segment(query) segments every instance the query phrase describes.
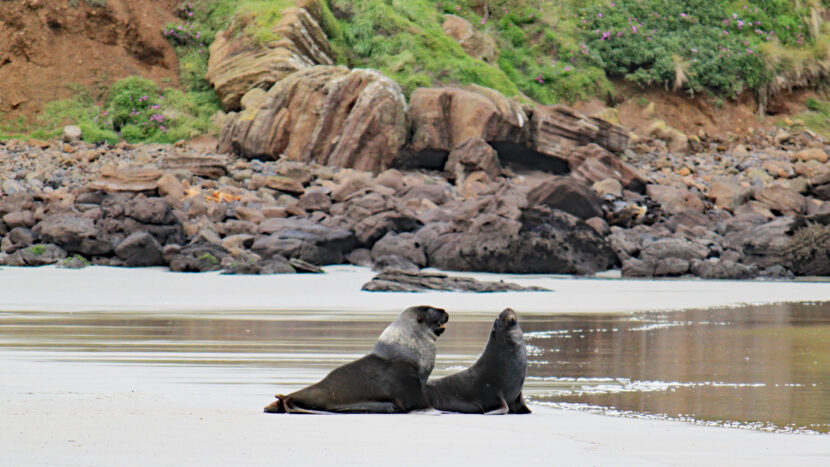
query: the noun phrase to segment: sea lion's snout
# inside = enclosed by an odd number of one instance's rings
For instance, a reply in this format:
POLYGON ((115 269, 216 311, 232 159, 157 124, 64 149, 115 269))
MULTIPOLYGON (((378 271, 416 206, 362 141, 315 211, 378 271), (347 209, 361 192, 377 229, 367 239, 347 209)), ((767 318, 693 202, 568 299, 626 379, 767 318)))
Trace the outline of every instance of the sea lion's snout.
POLYGON ((448 322, 449 316, 444 309, 440 309, 435 309, 440 312, 439 315, 436 326, 434 328, 434 333, 439 337, 446 329, 446 323, 448 322))
POLYGON ((518 318, 516 313, 512 308, 507 308, 500 313, 498 320, 505 328, 510 329, 518 324, 518 318))

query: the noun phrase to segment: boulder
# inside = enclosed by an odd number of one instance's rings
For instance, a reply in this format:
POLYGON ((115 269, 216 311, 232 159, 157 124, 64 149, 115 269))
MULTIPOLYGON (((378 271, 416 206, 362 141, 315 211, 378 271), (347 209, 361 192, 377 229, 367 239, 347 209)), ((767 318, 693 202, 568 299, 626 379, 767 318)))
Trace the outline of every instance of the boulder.
POLYGON ((355 237, 352 232, 340 229, 333 229, 306 219, 298 218, 273 218, 265 221, 259 225, 260 236, 256 238, 251 250, 264 258, 269 258, 275 255, 280 255, 289 259, 297 258, 316 265, 339 264, 344 263, 344 255, 355 247, 355 237))
POLYGON ((528 206, 542 205, 563 211, 583 219, 603 216, 602 199, 589 187, 569 177, 552 177, 533 188, 528 194, 528 206))
POLYGON ((105 255, 112 253, 113 249, 112 245, 98 238, 98 231, 91 219, 71 214, 55 214, 47 217, 35 226, 34 230, 39 233, 42 240, 46 243, 53 243, 72 253, 78 253, 87 257, 105 255))
POLYGON ((175 152, 163 158, 161 165, 162 168, 170 170, 185 170, 190 173, 197 176, 206 178, 217 179, 228 174, 227 165, 227 158, 223 156, 214 156, 186 154, 175 152))
MULTIPOLYGON (((601 147, 613 152, 623 152, 627 147, 629 138, 628 133, 619 126, 598 118, 587 117, 563 105, 537 106, 533 111, 530 122, 531 128, 530 148, 542 157, 536 157, 537 164, 545 158, 553 158, 547 163, 565 167, 571 153, 577 148, 594 142, 601 147)), ((535 165, 526 161, 523 165, 535 165)))
POLYGON ((489 63, 495 62, 498 57, 498 50, 495 42, 488 34, 476 31, 468 20, 455 15, 445 14, 442 26, 444 33, 456 40, 469 56, 483 60, 489 63))
POLYGON ((704 260, 693 260, 691 263, 691 273, 703 279, 750 279, 758 276, 759 271, 757 266, 740 264, 733 261, 716 258, 711 258, 704 260))
POLYGON ((132 267, 139 267, 156 266, 164 264, 162 256, 162 247, 154 237, 146 232, 135 232, 123 240, 115 249, 115 253, 120 259, 124 261, 125 266, 132 267))
POLYGON ((400 88, 395 82, 373 70, 359 69, 350 70, 340 66, 316 66, 291 75, 276 84, 260 99, 238 113, 230 113, 220 136, 219 149, 224 152, 232 151, 247 158, 274 159, 281 157, 296 161, 313 162, 338 167, 350 167, 358 170, 380 172, 388 168, 405 142, 407 135, 406 102, 400 88))
POLYGON ((282 11, 280 20, 270 31, 280 39, 261 45, 245 28, 258 20, 246 14, 237 15, 226 30, 218 32, 209 50, 208 71, 205 78, 213 85, 225 111, 239 110, 242 97, 253 88, 269 89, 272 85, 294 72, 317 65, 330 65, 334 63, 333 54, 321 25, 322 13, 318 0, 303 0, 295 7, 289 7, 282 11))
POLYGON ((109 166, 101 169, 101 177, 91 182, 87 185, 87 189, 91 191, 116 192, 139 192, 156 190, 158 185, 158 181, 164 174, 162 170, 134 167, 117 168, 109 166))
POLYGON ((464 176, 472 172, 481 171, 494 178, 500 175, 501 169, 497 152, 486 142, 479 138, 472 138, 463 141, 453 148, 444 167, 444 171, 447 173, 450 180, 459 180, 464 178, 464 176))
POLYGON ((590 184, 608 179, 618 180, 624 187, 630 190, 641 192, 647 183, 647 178, 634 168, 623 162, 619 158, 597 144, 593 143, 580 147, 571 152, 567 159, 571 172, 571 176, 590 184))
POLYGON ((606 241, 580 219, 562 211, 536 207, 523 212, 518 221, 494 214, 482 214, 468 224, 447 226, 430 231, 427 226, 416 235, 424 244, 430 266, 450 270, 483 271, 510 273, 540 273, 591 274, 608 269, 618 263, 617 257, 606 241))
POLYGON ((675 214, 687 210, 698 212, 703 212, 704 205, 700 198, 686 189, 664 185, 649 184, 646 188, 646 194, 651 198, 659 203, 668 214, 675 214))
POLYGON ((494 90, 475 85, 470 85, 464 88, 417 88, 410 97, 410 115, 412 130, 411 143, 396 164, 406 168, 423 167, 437 169, 444 168, 449 153, 453 148, 470 139, 482 140, 499 149, 499 145, 522 147, 528 139, 530 132, 527 116, 519 104, 494 90))
POLYGON ((501 281, 496 282, 480 281, 469 277, 457 276, 451 276, 441 273, 430 273, 396 271, 382 273, 376 276, 369 282, 363 285, 361 290, 368 291, 403 292, 442 291, 467 292, 494 292, 517 291, 548 291, 539 287, 525 287, 512 283, 501 281))
POLYGON ((717 177, 710 182, 708 197, 713 201, 716 208, 726 209, 733 211, 738 207, 743 204, 751 197, 753 190, 740 184, 737 180, 729 177, 717 177))
POLYGON ((827 153, 823 150, 819 148, 809 148, 801 151, 795 154, 795 158, 800 161, 805 162, 812 160, 822 163, 826 163, 828 161, 828 157, 827 153))
POLYGON ((61 140, 65 143, 71 143, 80 141, 82 134, 81 128, 75 125, 68 125, 63 128, 61 135, 61 140))
POLYGON ((427 267, 427 259, 423 247, 413 233, 399 233, 389 232, 376 242, 371 250, 371 254, 375 261, 384 256, 397 256, 408 260, 419 268, 427 267))
POLYGON ((53 244, 48 243, 46 244, 38 244, 29 246, 20 250, 20 255, 27 266, 40 266, 54 264, 67 257, 67 252, 58 246, 53 244))
POLYGON ((795 191, 781 186, 769 186, 755 193, 755 199, 769 207, 774 212, 786 215, 790 215, 803 214, 806 208, 806 198, 795 191))
POLYGON ((218 244, 206 243, 197 243, 188 245, 182 248, 175 249, 166 247, 163 251, 163 255, 167 260, 169 257, 169 266, 172 271, 181 272, 201 272, 214 271, 222 269, 221 263, 228 254, 227 250, 218 244))
POLYGON ((2 216, 2 220, 10 230, 19 227, 31 228, 35 223, 35 219, 32 211, 14 211, 2 216))

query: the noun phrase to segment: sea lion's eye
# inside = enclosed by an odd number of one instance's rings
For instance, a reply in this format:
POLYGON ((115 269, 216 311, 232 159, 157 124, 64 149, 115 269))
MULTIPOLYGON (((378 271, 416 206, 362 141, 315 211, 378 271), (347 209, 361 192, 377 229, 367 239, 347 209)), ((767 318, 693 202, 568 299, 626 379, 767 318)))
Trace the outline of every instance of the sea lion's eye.
POLYGON ((424 322, 423 321, 423 317, 419 316, 417 318, 417 322, 420 323, 424 322))

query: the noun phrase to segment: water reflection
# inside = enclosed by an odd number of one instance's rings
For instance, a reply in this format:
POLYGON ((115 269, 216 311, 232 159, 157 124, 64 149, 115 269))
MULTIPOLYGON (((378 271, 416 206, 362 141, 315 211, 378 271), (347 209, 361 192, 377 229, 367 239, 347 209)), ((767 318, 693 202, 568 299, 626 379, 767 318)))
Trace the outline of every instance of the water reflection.
MULTIPOLYGON (((830 432, 830 304, 792 304, 784 305, 666 313, 579 316, 561 315, 522 317, 529 348, 529 376, 524 392, 532 402, 637 416, 656 416, 779 431, 830 432)), ((180 379, 187 380, 190 370, 205 365, 224 365, 261 375, 265 369, 276 390, 287 391, 316 381, 337 365, 356 358, 368 351, 390 319, 356 313, 330 321, 300 313, 255 315, 241 313, 157 315, 114 313, 0 313, 0 358, 95 362, 122 365, 175 365, 182 368, 180 379)), ((439 341, 439 354, 434 375, 441 376, 473 363, 483 346, 496 312, 477 315, 452 316, 447 331, 439 341)), ((238 384, 247 383, 244 371, 240 374, 238 384)))
POLYGON ((672 418, 706 421, 784 431, 811 431, 827 433, 830 429, 830 311, 829 305, 788 304, 771 306, 695 311, 667 314, 650 313, 631 316, 566 316, 528 323, 528 341, 535 353, 528 387, 535 400, 629 412, 659 414, 672 418))

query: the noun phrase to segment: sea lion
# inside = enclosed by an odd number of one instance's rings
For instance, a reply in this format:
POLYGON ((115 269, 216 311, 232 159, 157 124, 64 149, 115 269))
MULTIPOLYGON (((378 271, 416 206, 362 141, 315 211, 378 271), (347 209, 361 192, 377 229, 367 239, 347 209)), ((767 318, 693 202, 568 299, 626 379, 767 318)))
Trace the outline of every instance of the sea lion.
POLYGON ((508 308, 501 312, 495 321, 487 344, 478 360, 468 369, 445 377, 428 381, 426 388, 426 393, 432 407, 442 411, 469 413, 503 414, 508 413, 522 414, 531 413, 522 396, 523 383, 526 376, 527 360, 526 350, 522 331, 518 324, 517 316, 514 310, 508 308))
POLYGON ((333 370, 322 381, 287 395, 276 395, 277 400, 263 410, 270 413, 401 413, 430 408, 424 392, 426 381, 434 366, 437 339, 444 331, 448 316, 445 310, 428 306, 408 307, 398 318, 383 331, 373 349, 368 355, 333 370))

